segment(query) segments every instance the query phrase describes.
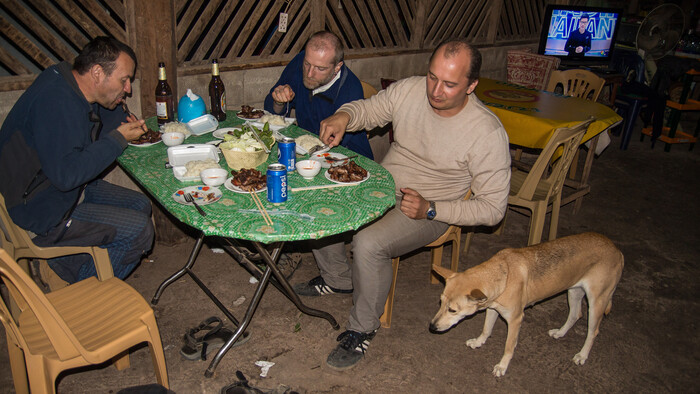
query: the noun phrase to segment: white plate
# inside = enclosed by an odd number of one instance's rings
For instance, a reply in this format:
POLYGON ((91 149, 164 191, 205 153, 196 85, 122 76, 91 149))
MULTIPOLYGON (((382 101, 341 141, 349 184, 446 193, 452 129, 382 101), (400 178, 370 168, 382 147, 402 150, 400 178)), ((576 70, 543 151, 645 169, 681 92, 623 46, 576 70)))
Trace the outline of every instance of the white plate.
MULTIPOLYGON (((258 118, 245 118, 243 117, 236 115, 239 119, 246 120, 252 122, 256 122, 260 119, 258 118)), ((269 114, 271 113, 263 109, 264 114, 269 114)), ((254 110, 260 110, 262 109, 254 108, 254 110)))
POLYGON ((185 200, 184 193, 191 193, 195 202, 199 205, 207 205, 219 201, 222 196, 221 190, 216 187, 212 187, 204 185, 200 185, 196 186, 192 186, 183 188, 176 191, 172 196, 175 201, 184 205, 193 205, 185 200), (213 196, 208 196, 213 193, 213 196))
POLYGON ((324 174, 326 178, 327 179, 332 182, 340 184, 359 184, 365 181, 370 178, 370 174, 368 170, 366 177, 360 181, 354 182, 342 182, 334 180, 331 178, 329 173, 327 169, 324 174))
POLYGON ((128 143, 129 146, 132 146, 140 148, 147 147, 158 144, 162 142, 162 140, 160 140, 154 143, 144 143, 140 144, 128 143))
POLYGON ((224 139, 224 136, 228 134, 230 130, 231 131, 238 130, 242 130, 242 127, 229 127, 225 128, 222 128, 217 130, 212 133, 212 136, 219 139, 224 139))
MULTIPOLYGON (((321 162, 322 168, 331 168, 331 163, 325 159, 327 157, 335 158, 340 159, 344 159, 348 156, 338 153, 332 152, 318 152, 311 155, 309 159, 321 162)), ((346 163, 338 162, 338 164, 348 164, 346 163)))
MULTIPOLYGON (((236 193, 242 193, 246 194, 250 192, 244 190, 239 187, 232 184, 232 181, 233 177, 230 177, 225 181, 224 186, 229 190, 236 193)), ((267 190, 266 186, 254 192, 258 193, 263 192, 267 190)))

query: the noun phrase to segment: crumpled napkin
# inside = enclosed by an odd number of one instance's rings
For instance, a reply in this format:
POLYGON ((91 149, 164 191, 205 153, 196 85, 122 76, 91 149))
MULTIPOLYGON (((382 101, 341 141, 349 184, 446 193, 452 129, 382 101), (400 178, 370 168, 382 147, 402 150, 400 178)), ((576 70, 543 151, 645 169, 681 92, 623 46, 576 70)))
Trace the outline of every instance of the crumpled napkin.
POLYGON ((274 362, 262 361, 257 361, 256 360, 255 365, 261 367, 261 372, 260 377, 267 377, 270 368, 275 364, 274 362))

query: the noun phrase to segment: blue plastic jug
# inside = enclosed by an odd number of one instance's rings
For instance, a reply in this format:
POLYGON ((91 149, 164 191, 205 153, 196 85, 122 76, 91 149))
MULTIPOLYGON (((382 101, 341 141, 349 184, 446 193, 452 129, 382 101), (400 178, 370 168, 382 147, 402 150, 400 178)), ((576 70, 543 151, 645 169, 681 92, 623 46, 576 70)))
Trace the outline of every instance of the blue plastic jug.
POLYGON ((178 106, 178 121, 185 123, 206 114, 206 106, 203 99, 199 96, 195 94, 189 88, 186 94, 180 100, 178 106))

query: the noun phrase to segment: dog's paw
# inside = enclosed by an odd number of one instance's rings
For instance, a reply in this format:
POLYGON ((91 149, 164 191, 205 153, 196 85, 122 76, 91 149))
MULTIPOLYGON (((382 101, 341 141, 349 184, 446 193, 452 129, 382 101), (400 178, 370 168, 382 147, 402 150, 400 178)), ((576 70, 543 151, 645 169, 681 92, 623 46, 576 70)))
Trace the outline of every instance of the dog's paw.
POLYGON ((495 365, 492 372, 495 377, 500 377, 504 376, 508 367, 508 365, 503 366, 499 363, 500 364, 495 365))
POLYGON ((556 339, 563 337, 566 333, 567 332, 560 329, 552 329, 548 331, 549 336, 550 336, 556 339))
POLYGON ((476 338, 470 339, 465 342, 466 346, 471 347, 469 348, 475 349, 480 347, 486 342, 485 338, 478 337, 476 338))
POLYGON ((577 365, 584 365, 587 359, 588 355, 586 353, 585 355, 580 352, 575 355, 572 360, 577 365))

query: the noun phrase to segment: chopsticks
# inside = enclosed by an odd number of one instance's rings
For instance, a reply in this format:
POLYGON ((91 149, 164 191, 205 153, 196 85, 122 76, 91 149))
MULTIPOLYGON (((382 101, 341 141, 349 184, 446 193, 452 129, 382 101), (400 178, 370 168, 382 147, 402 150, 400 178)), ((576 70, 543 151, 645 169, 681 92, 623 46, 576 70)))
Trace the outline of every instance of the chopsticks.
POLYGON ((271 218, 263 205, 261 201, 255 192, 251 190, 249 193, 250 194, 258 209, 262 215, 267 225, 272 226, 273 224, 271 218))
POLYGON ((292 188, 291 191, 294 192, 298 191, 311 190, 322 189, 340 187, 355 186, 358 184, 356 183, 344 183, 342 184, 335 183, 331 184, 311 186, 292 188))

